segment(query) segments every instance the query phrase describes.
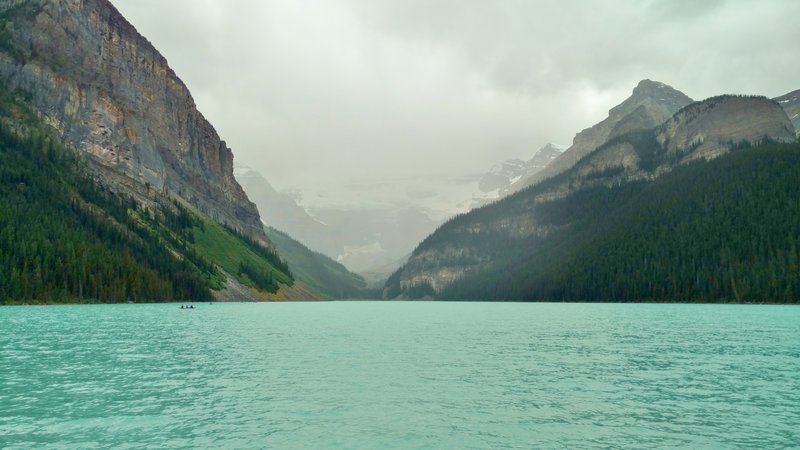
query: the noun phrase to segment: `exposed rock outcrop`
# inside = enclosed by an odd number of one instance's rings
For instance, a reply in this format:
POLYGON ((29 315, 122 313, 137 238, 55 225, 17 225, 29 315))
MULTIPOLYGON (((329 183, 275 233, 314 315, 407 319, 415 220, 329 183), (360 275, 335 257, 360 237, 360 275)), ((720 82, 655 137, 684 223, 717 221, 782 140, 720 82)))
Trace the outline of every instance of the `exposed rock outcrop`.
POLYGON ((233 154, 212 126, 197 109, 188 89, 172 70, 163 56, 106 0, 0 0, 0 81, 9 89, 24 93, 34 111, 61 134, 65 142, 84 152, 96 170, 97 178, 112 189, 140 197, 144 193, 167 193, 181 197, 220 223, 225 223, 266 242, 258 212, 233 176, 233 154))
POLYGON ((607 118, 597 124, 578 133, 575 137, 572 145, 543 170, 521 179, 508 190, 514 192, 561 173, 573 166, 582 158, 612 138, 636 130, 646 130, 661 124, 686 105, 690 104, 693 100, 681 92, 665 84, 645 79, 634 88, 631 96, 620 104, 611 109, 607 118))
POLYGON ((789 118, 792 122, 797 136, 800 137, 800 90, 797 90, 774 99, 784 110, 789 118))
POLYGON ((733 146, 742 142, 757 143, 763 140, 771 140, 779 142, 789 142, 794 140, 794 127, 781 107, 775 102, 763 97, 733 96, 719 96, 687 106, 662 125, 656 132, 658 142, 667 153, 678 155, 688 153, 682 160, 702 158, 709 159, 725 152, 733 146))

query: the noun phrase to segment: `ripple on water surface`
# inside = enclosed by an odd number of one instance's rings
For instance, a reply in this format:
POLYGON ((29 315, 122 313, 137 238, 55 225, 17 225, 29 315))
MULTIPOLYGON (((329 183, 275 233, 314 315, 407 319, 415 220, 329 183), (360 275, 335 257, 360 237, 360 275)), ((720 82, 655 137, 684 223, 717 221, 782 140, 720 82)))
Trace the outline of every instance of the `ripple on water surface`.
POLYGON ((430 303, 335 302, 307 304, 214 304, 183 312, 172 304, 0 308, 0 448, 204 447, 209 448, 465 448, 604 447, 767 448, 800 447, 800 307, 769 306, 430 303))

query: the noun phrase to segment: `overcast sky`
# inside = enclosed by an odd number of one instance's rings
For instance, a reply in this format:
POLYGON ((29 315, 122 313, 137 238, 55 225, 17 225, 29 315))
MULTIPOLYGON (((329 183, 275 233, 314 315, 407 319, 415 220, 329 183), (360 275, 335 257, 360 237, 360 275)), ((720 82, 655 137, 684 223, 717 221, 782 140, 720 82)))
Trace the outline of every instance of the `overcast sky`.
POLYGON ((576 132, 603 119, 610 108, 624 99, 643 77, 664 82, 697 99, 724 93, 779 95, 800 88, 799 25, 800 1, 634 0, 595 1, 527 0, 111 0, 139 31, 155 44, 190 89, 199 108, 233 149, 236 160, 257 168, 279 189, 334 190, 346 185, 384 181, 412 185, 416 176, 454 177, 483 171, 507 158, 528 156, 548 141, 569 144, 576 132))

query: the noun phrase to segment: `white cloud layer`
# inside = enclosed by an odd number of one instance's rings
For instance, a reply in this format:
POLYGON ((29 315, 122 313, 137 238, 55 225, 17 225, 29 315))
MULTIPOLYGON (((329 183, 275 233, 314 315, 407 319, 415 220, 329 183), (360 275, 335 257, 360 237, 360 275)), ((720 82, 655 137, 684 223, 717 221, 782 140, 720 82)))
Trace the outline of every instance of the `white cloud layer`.
POLYGON ((412 190, 419 176, 453 177, 482 171, 507 158, 526 157, 548 141, 569 143, 576 132, 597 122, 644 77, 662 81, 697 99, 728 92, 775 96, 800 88, 798 49, 800 2, 793 0, 735 1, 653 0, 575 1, 535 0, 111 0, 139 31, 154 43, 191 90, 200 109, 215 126, 239 160, 260 170, 277 188, 300 188, 309 192, 344 191, 349 184, 391 180, 412 190))

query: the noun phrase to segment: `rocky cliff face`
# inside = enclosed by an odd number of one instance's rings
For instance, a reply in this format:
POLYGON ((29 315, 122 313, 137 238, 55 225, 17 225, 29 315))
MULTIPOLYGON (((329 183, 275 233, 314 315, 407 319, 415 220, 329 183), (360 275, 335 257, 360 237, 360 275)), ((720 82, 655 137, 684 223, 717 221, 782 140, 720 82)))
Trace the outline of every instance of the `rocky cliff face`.
POLYGON ((789 118, 792 122, 797 136, 800 137, 800 90, 796 90, 783 96, 774 99, 784 110, 789 118))
POLYGON ((600 184, 612 185, 635 180, 651 180, 672 169, 675 165, 687 163, 699 159, 711 159, 726 153, 736 146, 757 144, 766 141, 788 143, 794 140, 792 125, 778 104, 763 97, 721 96, 690 104, 660 126, 645 133, 634 133, 613 138, 579 162, 560 183, 560 188, 551 189, 550 196, 556 190, 562 197, 583 187, 600 184))
POLYGON ((187 88, 168 65, 164 57, 106 0, 0 0, 0 81, 9 89, 24 92, 33 110, 60 133, 66 143, 82 151, 95 169, 98 179, 112 189, 133 195, 145 201, 148 196, 164 192, 180 197, 221 223, 226 223, 266 242, 257 211, 233 176, 233 154, 211 125, 197 109, 187 88))
POLYGON ((578 133, 575 137, 571 146, 543 170, 521 179, 510 188, 510 192, 515 192, 563 172, 571 167, 582 158, 612 138, 634 130, 646 130, 661 124, 683 107, 694 101, 681 92, 665 84, 645 79, 634 88, 630 97, 610 110, 608 117, 599 123, 578 133))
POLYGON ((656 130, 658 143, 670 154, 687 154, 682 159, 687 160, 702 158, 709 159, 727 151, 731 146, 741 142, 756 143, 765 140, 788 142, 794 140, 794 127, 784 111, 777 103, 762 97, 720 96, 687 106, 656 130))
POLYGON ((700 159, 710 159, 726 153, 736 146, 766 141, 791 142, 795 140, 794 129, 786 114, 776 102, 762 97, 721 96, 695 103, 683 108, 661 125, 653 128, 616 135, 583 158, 569 170, 529 190, 519 192, 491 205, 478 209, 447 223, 421 243, 406 265, 390 279, 386 296, 407 291, 415 286, 426 284, 438 291, 471 270, 479 270, 494 264, 503 265, 504 248, 518 250, 519 246, 547 238, 550 233, 569 226, 573 217, 579 217, 581 211, 570 211, 556 221, 542 222, 536 214, 553 201, 563 199, 584 189, 600 185, 615 186, 633 181, 650 181, 670 171, 677 165, 700 159))

